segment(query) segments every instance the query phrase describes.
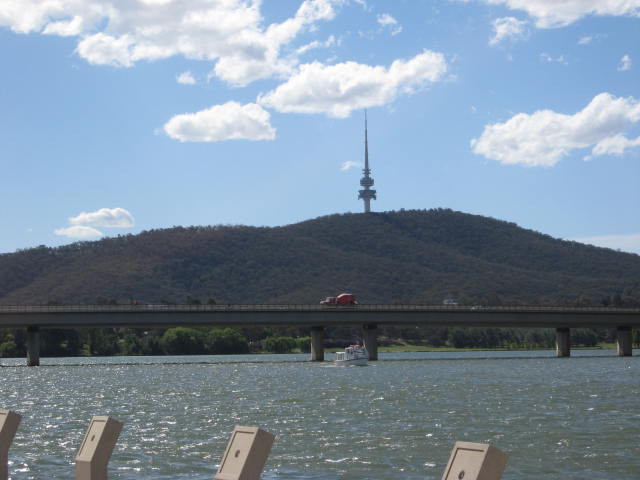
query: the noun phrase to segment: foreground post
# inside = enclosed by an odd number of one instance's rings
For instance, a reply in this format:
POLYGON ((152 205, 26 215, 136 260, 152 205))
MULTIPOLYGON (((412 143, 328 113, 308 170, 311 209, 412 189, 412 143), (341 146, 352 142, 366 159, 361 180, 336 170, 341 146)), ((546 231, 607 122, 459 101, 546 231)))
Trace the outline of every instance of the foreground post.
POLYGON ((272 434, 256 427, 242 427, 236 426, 233 432, 214 480, 259 480, 261 474, 271 449, 275 436, 272 434))
POLYGON ((21 416, 13 411, 0 409, 0 480, 8 480, 8 451, 12 442, 21 419, 21 416))
POLYGON ((441 480, 499 480, 506 466, 508 455, 500 450, 487 444, 483 444, 466 442, 456 442, 453 449, 443 476, 441 480))
POLYGON ((27 327, 27 366, 40 366, 40 336, 39 327, 35 326, 27 327))
POLYGON ((107 466, 112 453, 123 425, 124 424, 107 416, 94 416, 92 420, 76 457, 76 480, 107 480, 107 466))
POLYGON ((377 337, 377 324, 364 324, 363 327, 363 339, 364 345, 367 351, 369 360, 378 360, 377 337))
POLYGON ((618 356, 632 356, 632 331, 631 327, 625 326, 621 326, 617 328, 617 352, 618 356))
POLYGON ((570 357, 570 328, 556 328, 556 357, 570 357))
POLYGON ((324 361, 324 349, 323 345, 324 335, 324 327, 321 326, 311 327, 311 361, 324 361))

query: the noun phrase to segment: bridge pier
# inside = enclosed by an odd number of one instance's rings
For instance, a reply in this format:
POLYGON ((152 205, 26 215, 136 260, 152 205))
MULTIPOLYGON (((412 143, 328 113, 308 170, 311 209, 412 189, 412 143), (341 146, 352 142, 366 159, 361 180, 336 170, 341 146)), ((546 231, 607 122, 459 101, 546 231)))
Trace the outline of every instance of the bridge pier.
POLYGON ((363 332, 363 342, 365 347, 367 351, 369 360, 378 360, 377 337, 377 324, 366 324, 362 326, 363 332))
POLYGON ((40 366, 40 328, 36 326, 27 327, 27 336, 26 340, 27 346, 27 366, 40 366))
POLYGON ((570 328, 556 328, 556 357, 570 357, 570 328))
POLYGON ((617 329, 617 352, 618 356, 632 356, 632 331, 631 327, 627 326, 618 326, 617 329))
POLYGON ((311 327, 311 361, 324 361, 324 348, 323 344, 324 336, 324 327, 320 326, 311 327))

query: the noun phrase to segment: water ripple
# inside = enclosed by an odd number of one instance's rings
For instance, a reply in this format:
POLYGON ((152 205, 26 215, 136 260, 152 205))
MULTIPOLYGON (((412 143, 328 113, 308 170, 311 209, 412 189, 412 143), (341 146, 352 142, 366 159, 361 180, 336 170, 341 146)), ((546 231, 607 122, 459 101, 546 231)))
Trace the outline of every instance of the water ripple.
POLYGON ((582 479, 586 471, 590 480, 637 480, 640 469, 640 433, 638 357, 590 356, 582 350, 577 358, 554 359, 551 352, 487 352, 385 355, 373 368, 337 368, 305 361, 305 356, 272 356, 55 359, 42 359, 52 365, 34 369, 20 366, 25 360, 3 359, 0 407, 19 411, 24 417, 10 452, 10 470, 14 480, 36 480, 73 477, 74 457, 92 415, 110 415, 126 423, 110 463, 110 479, 188 480, 212 478, 234 425, 258 425, 278 435, 263 476, 266 480, 283 479, 333 480, 347 477, 385 479, 440 479, 455 440, 489 443, 511 453, 504 480, 531 478, 538 480, 582 479))

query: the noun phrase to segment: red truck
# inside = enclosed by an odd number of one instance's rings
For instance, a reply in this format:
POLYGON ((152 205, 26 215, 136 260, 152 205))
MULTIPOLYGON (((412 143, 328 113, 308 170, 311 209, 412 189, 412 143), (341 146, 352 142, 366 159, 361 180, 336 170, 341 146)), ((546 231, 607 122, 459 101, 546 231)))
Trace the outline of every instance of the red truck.
POLYGON ((334 297, 328 297, 324 300, 319 303, 325 305, 356 305, 357 303, 356 297, 354 295, 347 293, 343 293, 339 295, 334 297))

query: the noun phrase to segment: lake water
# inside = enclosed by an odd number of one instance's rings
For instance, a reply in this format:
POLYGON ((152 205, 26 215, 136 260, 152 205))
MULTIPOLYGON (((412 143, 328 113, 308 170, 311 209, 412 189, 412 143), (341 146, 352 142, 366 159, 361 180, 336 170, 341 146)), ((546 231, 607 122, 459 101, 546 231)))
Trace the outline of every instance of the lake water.
POLYGON ((26 368, 24 359, 0 359, 0 407, 19 411, 24 416, 9 455, 11 479, 74 479, 74 459, 92 415, 109 415, 126 423, 109 465, 109 479, 212 479, 235 424, 261 427, 278 435, 265 468, 264 479, 440 479, 455 440, 489 443, 511 454, 502 479, 523 480, 590 479, 639 480, 640 471, 640 357, 614 357, 615 352, 574 350, 571 358, 555 358, 553 352, 471 352, 380 354, 380 360, 366 367, 334 367, 330 362, 311 363, 306 355, 270 355, 170 357, 140 357, 43 359, 41 368, 26 368))

